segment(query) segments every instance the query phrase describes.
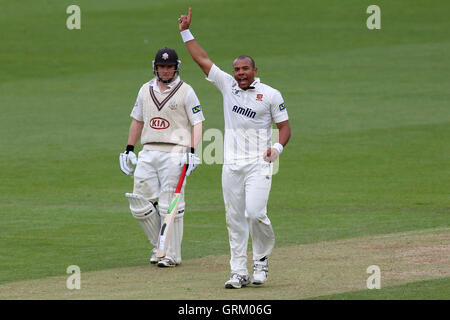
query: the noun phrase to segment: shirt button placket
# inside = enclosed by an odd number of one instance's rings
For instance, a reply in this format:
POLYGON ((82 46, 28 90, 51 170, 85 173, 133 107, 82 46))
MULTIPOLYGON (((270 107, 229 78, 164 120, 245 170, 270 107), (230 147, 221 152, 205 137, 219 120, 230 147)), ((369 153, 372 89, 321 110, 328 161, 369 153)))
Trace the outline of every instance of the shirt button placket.
POLYGON ((243 90, 244 105, 241 107, 246 108, 247 106, 247 93, 244 91, 243 90))

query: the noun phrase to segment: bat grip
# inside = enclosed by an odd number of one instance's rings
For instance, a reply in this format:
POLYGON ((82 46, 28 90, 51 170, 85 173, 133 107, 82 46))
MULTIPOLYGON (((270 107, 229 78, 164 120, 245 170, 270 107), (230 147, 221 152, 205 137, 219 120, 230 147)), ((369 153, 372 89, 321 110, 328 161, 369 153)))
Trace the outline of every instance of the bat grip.
POLYGON ((186 173, 187 165, 188 164, 184 164, 179 180, 176 188, 175 193, 180 193, 182 188, 186 173))

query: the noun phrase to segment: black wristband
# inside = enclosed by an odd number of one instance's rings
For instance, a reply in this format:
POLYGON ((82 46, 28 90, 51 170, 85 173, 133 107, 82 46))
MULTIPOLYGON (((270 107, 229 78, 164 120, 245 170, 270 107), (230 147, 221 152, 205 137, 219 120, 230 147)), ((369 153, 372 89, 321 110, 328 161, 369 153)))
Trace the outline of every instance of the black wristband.
POLYGON ((191 147, 190 149, 190 153, 193 153, 194 155, 195 151, 194 147, 191 147))
POLYGON ((126 149, 126 153, 128 153, 130 151, 134 151, 134 146, 132 145, 127 145, 126 149))

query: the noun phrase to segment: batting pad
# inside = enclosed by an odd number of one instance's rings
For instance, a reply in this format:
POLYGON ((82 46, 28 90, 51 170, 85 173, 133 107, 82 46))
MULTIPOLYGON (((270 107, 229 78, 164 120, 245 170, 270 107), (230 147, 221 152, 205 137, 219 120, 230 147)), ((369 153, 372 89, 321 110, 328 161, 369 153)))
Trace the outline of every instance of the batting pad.
MULTIPOLYGON (((177 264, 181 264, 181 248, 183 235, 184 213, 184 209, 179 209, 175 217, 169 237, 169 241, 166 253, 166 257, 173 259, 177 264)), ((162 221, 164 221, 164 217, 161 217, 162 221)))
POLYGON ((137 194, 127 193, 125 195, 128 199, 130 203, 130 210, 134 218, 138 220, 151 244, 156 247, 158 240, 159 233, 161 224, 161 219, 159 213, 157 209, 151 201, 146 200, 143 196, 137 194))

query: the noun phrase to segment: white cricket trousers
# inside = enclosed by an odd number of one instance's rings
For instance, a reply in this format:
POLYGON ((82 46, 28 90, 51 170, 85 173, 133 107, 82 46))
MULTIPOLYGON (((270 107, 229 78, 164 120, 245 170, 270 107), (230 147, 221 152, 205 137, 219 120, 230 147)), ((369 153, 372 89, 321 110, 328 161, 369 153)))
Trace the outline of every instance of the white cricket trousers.
POLYGON ((222 170, 222 184, 226 213, 226 220, 229 238, 231 257, 230 261, 231 273, 237 273, 243 275, 248 275, 247 264, 247 250, 249 235, 252 239, 253 260, 258 260, 271 253, 275 243, 275 238, 271 222, 267 216, 267 204, 271 187, 272 175, 268 174, 268 170, 271 165, 267 163, 253 163, 251 164, 242 164, 236 165, 224 164, 222 170))
MULTIPOLYGON (((138 161, 134 175, 134 187, 133 192, 142 196, 150 201, 158 200, 158 206, 162 224, 165 215, 166 215, 180 176, 183 167, 180 165, 181 157, 186 155, 183 153, 176 153, 145 150, 139 151, 138 161)), ((183 234, 183 219, 185 204, 184 195, 184 191, 187 179, 185 179, 181 191, 181 197, 179 203, 178 210, 169 242, 166 256, 171 258, 179 264, 181 261, 181 245, 183 234)), ((159 233, 159 228, 154 234, 150 235, 149 239, 152 244, 156 246, 159 233)))

